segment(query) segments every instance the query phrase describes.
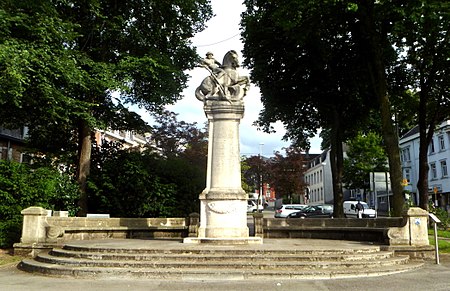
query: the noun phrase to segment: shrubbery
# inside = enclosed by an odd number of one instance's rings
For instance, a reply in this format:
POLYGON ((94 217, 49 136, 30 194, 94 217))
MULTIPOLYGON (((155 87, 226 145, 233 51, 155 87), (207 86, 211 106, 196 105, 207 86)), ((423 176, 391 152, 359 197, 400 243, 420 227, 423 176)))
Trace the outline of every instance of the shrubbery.
POLYGON ((88 184, 89 212, 107 213, 114 217, 184 217, 195 211, 199 212, 199 203, 198 196, 204 188, 205 182, 204 172, 193 165, 186 159, 178 157, 163 157, 151 151, 142 152, 131 152, 124 150, 118 150, 113 145, 110 149, 107 145, 102 145, 102 152, 94 152, 92 166, 88 184))
POLYGON ((450 221, 449 216, 447 211, 441 208, 437 207, 430 207, 430 212, 435 214, 441 221, 440 225, 439 223, 438 226, 438 227, 444 230, 446 230, 449 226, 450 221))
POLYGON ((42 167, 43 168, 32 169, 28 164, 21 164, 16 162, 0 160, 0 247, 11 247, 13 243, 18 242, 21 234, 22 220, 21 210, 33 206, 40 206, 47 209, 56 210, 67 210, 73 215, 76 211, 76 199, 79 197, 77 184, 68 175, 62 174, 54 169, 42 167))

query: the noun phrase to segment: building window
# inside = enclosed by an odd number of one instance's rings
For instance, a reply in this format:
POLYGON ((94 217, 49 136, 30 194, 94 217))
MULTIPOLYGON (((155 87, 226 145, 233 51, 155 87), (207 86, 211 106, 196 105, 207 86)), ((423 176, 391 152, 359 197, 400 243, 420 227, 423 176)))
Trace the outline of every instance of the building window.
POLYGON ((409 162, 411 160, 410 155, 410 149, 411 148, 407 147, 403 149, 402 148, 401 154, 401 158, 402 162, 409 162))
POLYGON ((445 144, 444 137, 443 135, 439 135, 438 138, 439 145, 439 149, 440 151, 444 151, 445 149, 445 144))
POLYGON ((437 172, 436 165, 435 163, 431 163, 430 166, 431 179, 437 179, 437 172))
POLYGON ((410 170, 409 168, 405 168, 404 171, 404 177, 407 181, 408 183, 412 182, 410 180, 411 177, 410 170))
POLYGON ((435 153, 434 140, 435 139, 431 139, 429 147, 429 152, 430 154, 435 153))
POLYGON ((442 160, 440 163, 441 167, 441 171, 442 177, 448 177, 448 172, 446 160, 442 160))

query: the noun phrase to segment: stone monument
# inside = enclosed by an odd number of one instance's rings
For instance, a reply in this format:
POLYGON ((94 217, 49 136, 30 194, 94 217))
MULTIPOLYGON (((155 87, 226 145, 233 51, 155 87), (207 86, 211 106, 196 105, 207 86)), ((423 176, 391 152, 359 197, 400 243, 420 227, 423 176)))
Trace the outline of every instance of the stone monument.
POLYGON ((206 187, 200 195, 200 226, 198 230, 198 237, 185 238, 184 242, 191 243, 243 244, 254 243, 262 243, 262 239, 258 237, 249 237, 249 230, 247 226, 247 202, 248 196, 241 186, 239 125, 244 113, 244 106, 243 99, 250 84, 248 76, 239 76, 237 69, 239 65, 238 54, 232 50, 225 54, 221 65, 214 59, 212 53, 208 53, 202 64, 211 75, 204 79, 195 92, 196 98, 204 104, 204 109, 208 122, 209 135, 208 146, 208 155, 206 187))

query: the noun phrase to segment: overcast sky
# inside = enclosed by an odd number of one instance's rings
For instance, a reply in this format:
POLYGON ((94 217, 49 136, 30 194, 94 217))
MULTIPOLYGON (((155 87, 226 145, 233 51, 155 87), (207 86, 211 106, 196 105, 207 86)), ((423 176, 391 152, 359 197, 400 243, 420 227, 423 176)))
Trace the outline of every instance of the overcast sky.
MULTIPOLYGON (((198 52, 201 56, 205 56, 207 52, 211 51, 219 62, 222 62, 223 56, 230 50, 234 50, 238 52, 242 63, 242 53, 243 45, 240 39, 239 22, 240 24, 240 15, 245 8, 242 4, 242 0, 212 0, 213 12, 215 16, 206 23, 207 27, 205 30, 197 34, 193 39, 193 45, 197 47, 198 52)), ((276 133, 268 134, 258 130, 252 123, 258 118, 258 114, 263 107, 260 101, 260 94, 259 89, 253 84, 244 99, 245 105, 245 114, 240 126, 240 144, 241 155, 251 156, 261 153, 265 156, 271 156, 275 150, 284 153, 283 147, 289 146, 290 142, 281 141, 285 131, 281 123, 275 124, 276 133)), ((200 85, 203 79, 209 75, 206 69, 202 68, 196 68, 188 73, 191 77, 188 83, 188 88, 181 93, 184 97, 174 105, 166 107, 167 109, 179 114, 178 120, 183 120, 187 122, 197 122, 202 125, 206 121, 206 117, 203 111, 203 103, 197 100, 194 93, 195 89, 200 85)), ((311 148, 310 153, 320 153, 320 138, 314 138, 311 142, 311 148)), ((249 71, 240 67, 239 71, 240 75, 249 75, 249 71)))

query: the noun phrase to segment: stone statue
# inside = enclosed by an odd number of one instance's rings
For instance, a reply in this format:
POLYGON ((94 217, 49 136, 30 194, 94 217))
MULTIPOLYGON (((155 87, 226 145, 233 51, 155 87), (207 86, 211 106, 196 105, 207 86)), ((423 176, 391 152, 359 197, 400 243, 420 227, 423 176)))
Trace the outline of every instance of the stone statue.
POLYGON ((221 65, 214 57, 212 52, 207 52, 206 56, 207 57, 202 60, 201 65, 209 69, 209 71, 213 72, 217 70, 221 65))
MULTIPOLYGON (((216 67, 204 66, 207 68, 211 75, 205 78, 195 92, 195 95, 197 99, 203 102, 209 99, 225 100, 229 102, 238 101, 242 100, 250 86, 250 81, 248 76, 240 76, 236 69, 240 66, 236 51, 230 50, 224 56, 222 65, 220 67, 216 67)), ((211 63, 211 59, 209 59, 209 63, 211 63)), ((211 52, 211 57, 213 58, 211 52)), ((204 60, 202 64, 206 61, 204 60)))

